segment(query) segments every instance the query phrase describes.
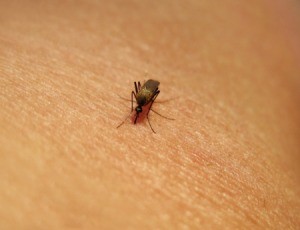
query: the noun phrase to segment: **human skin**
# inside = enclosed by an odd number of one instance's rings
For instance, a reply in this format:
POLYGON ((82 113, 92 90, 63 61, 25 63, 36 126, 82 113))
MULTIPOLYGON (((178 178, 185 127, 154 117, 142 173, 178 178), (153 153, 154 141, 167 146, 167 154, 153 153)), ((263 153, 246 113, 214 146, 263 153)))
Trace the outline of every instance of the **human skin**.
POLYGON ((243 229, 299 229, 300 197, 299 163, 300 117, 299 106, 300 14, 298 1, 218 1, 163 1, 156 2, 148 1, 40 1, 0 1, 0 104, 0 229, 64 229, 68 228, 91 229, 243 229), (143 81, 149 78, 159 80, 161 92, 153 106, 153 110, 176 120, 170 121, 150 112, 150 120, 156 134, 152 132, 145 117, 132 125, 132 118, 116 129, 130 112, 131 103, 118 96, 130 99, 134 81, 143 81))

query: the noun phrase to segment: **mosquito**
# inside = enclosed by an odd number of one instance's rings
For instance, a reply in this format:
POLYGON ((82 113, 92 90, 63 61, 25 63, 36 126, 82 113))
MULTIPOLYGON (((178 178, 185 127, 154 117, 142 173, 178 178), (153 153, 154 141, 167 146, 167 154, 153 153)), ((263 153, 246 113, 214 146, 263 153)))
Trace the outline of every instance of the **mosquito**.
POLYGON ((171 120, 175 120, 173 118, 169 118, 162 115, 152 109, 152 106, 160 91, 158 88, 160 82, 155 80, 149 79, 142 86, 140 82, 134 82, 135 91, 132 91, 131 96, 131 112, 123 122, 119 125, 116 127, 118 128, 123 125, 130 115, 132 114, 133 110, 133 97, 135 98, 137 105, 135 108, 136 115, 135 113, 134 125, 136 123, 140 113, 143 111, 142 107, 147 105, 150 104, 149 109, 146 116, 150 127, 154 134, 155 132, 150 122, 148 115, 150 110, 164 118, 171 120))

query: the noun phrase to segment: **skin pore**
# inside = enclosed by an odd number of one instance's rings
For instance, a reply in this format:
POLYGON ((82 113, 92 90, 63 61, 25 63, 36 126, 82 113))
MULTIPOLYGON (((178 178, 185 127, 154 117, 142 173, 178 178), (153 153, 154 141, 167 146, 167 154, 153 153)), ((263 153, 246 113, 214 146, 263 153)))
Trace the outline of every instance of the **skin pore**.
POLYGON ((200 229, 299 229, 300 200, 299 157, 300 124, 299 97, 300 24, 299 3, 295 1, 251 1, 239 2, 228 0, 216 2, 210 1, 127 1, 29 1, 1 1, 0 6, 0 128, 0 229, 62 229, 69 228, 92 229, 200 229), (118 95, 130 99, 134 81, 143 81, 151 78, 160 81, 160 93, 152 109, 174 120, 167 120, 150 111, 149 118, 156 134, 152 132, 145 117, 141 116, 135 126, 129 118, 121 128, 115 129, 130 112, 132 102, 121 99, 118 95))

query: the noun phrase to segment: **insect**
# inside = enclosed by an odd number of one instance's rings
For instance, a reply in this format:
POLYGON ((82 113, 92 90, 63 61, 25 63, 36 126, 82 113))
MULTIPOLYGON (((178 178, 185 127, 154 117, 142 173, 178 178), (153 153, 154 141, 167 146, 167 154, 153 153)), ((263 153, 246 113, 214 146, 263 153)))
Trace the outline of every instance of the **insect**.
POLYGON ((140 82, 134 82, 135 91, 132 91, 131 96, 131 112, 125 120, 119 125, 116 127, 118 128, 124 124, 124 123, 131 114, 133 111, 133 97, 135 98, 137 105, 135 108, 136 115, 135 113, 134 125, 136 123, 140 113, 142 113, 143 109, 142 107, 147 105, 150 104, 149 109, 146 116, 150 127, 153 132, 156 133, 152 127, 148 116, 150 110, 163 117, 170 120, 174 120, 174 119, 166 117, 160 114, 152 109, 152 105, 160 92, 158 88, 160 82, 155 80, 149 79, 142 86, 140 82))

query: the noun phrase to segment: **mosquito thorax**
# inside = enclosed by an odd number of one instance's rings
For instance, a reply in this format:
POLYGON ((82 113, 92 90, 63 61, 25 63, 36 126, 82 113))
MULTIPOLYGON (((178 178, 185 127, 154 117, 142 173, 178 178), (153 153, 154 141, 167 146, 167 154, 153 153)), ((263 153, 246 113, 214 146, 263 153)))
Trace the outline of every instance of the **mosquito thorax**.
POLYGON ((144 95, 139 95, 136 99, 138 105, 142 106, 146 104, 147 100, 146 96, 144 95))

